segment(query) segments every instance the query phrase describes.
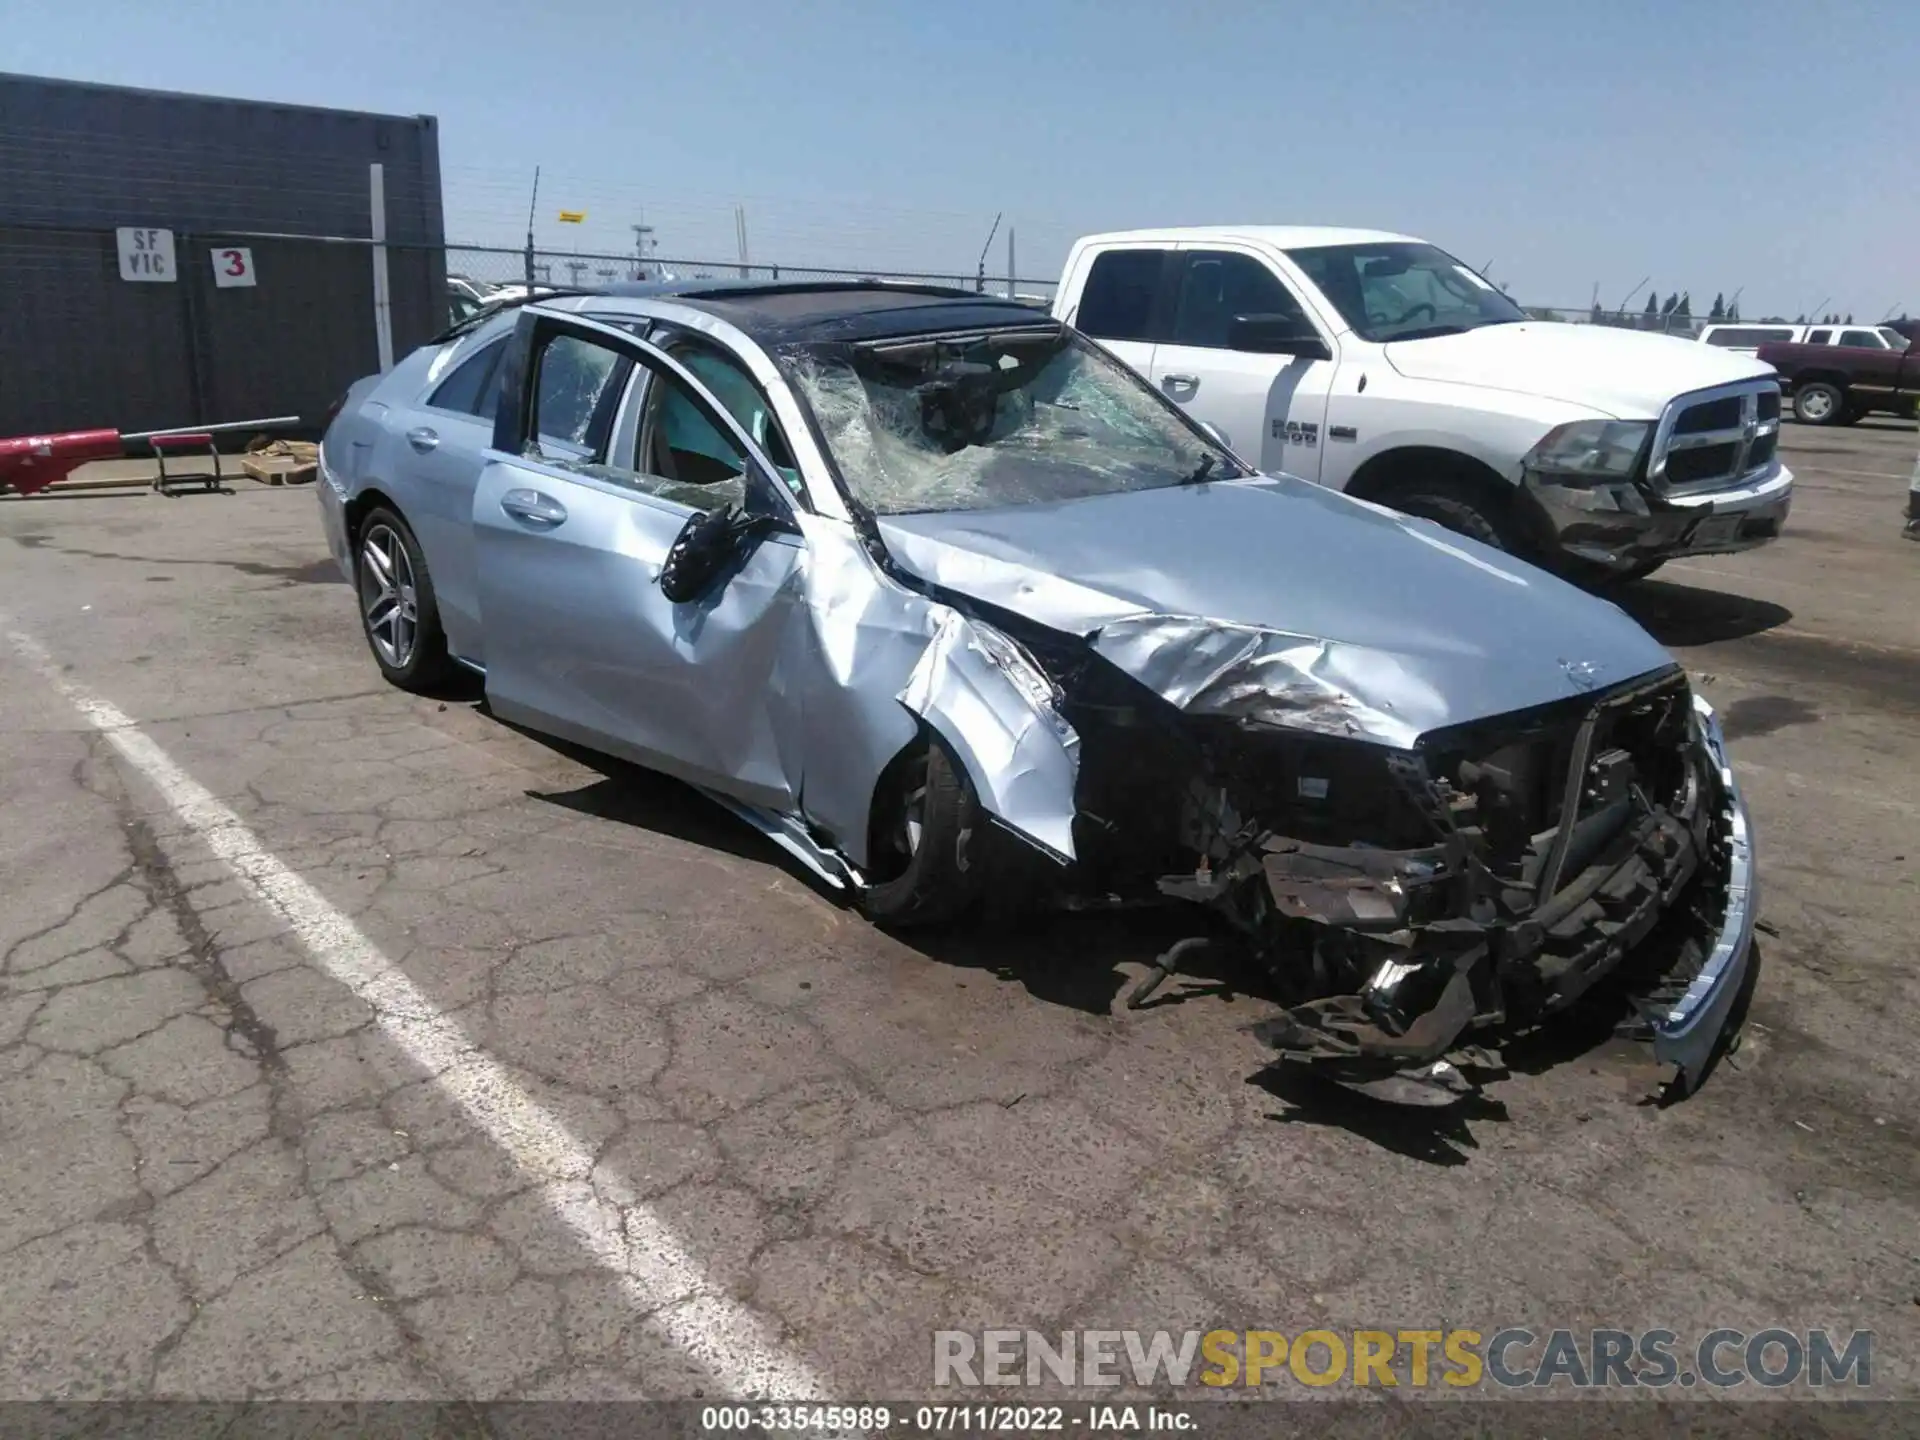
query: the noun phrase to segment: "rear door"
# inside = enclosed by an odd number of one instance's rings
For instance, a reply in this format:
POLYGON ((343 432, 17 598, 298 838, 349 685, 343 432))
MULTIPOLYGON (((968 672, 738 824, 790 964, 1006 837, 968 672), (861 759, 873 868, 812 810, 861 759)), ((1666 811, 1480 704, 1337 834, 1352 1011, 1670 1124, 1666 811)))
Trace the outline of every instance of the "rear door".
POLYGON ((1321 436, 1334 369, 1334 361, 1232 350, 1227 340, 1232 319, 1244 315, 1287 316, 1309 330, 1319 329, 1290 288, 1256 252, 1217 245, 1189 244, 1180 246, 1171 323, 1166 337, 1155 348, 1151 381, 1198 420, 1220 427, 1232 448, 1265 472, 1284 472, 1315 481, 1321 474, 1321 436))
POLYGON ((1077 305, 1064 319, 1092 338, 1144 378, 1150 377, 1154 361, 1156 337, 1164 330, 1168 274, 1176 257, 1173 245, 1103 249, 1093 254, 1077 305))
POLYGON ((473 493, 493 438, 499 367, 512 331, 480 339, 450 370, 439 376, 399 428, 403 462, 418 482, 408 516, 432 560, 436 601, 453 655, 484 665, 471 519, 473 493))
POLYGON ((781 759, 798 728, 798 685, 776 682, 776 671, 796 663, 805 629, 794 624, 806 554, 793 522, 794 496, 761 451, 689 370, 651 344, 603 324, 531 308, 522 314, 508 359, 495 443, 476 489, 472 511, 490 704, 503 718, 615 753, 774 810, 795 809, 799 778, 781 759), (765 517, 776 530, 747 545, 729 573, 696 600, 676 605, 662 594, 657 580, 669 549, 690 516, 729 502, 765 517))

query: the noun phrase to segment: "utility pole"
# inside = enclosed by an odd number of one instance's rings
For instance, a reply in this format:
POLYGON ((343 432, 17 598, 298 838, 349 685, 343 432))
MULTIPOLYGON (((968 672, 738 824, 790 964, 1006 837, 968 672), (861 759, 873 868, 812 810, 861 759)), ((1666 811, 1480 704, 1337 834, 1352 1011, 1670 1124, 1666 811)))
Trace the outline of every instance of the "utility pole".
POLYGON ((740 279, 750 278, 749 251, 746 220, 744 206, 736 204, 736 228, 740 279))
POLYGON ((998 212, 982 250, 977 266, 976 277, 976 293, 985 294, 985 262, 1004 212, 998 212))
POLYGON ((1015 258, 1015 229, 1010 225, 1007 244, 1007 295, 1010 300, 1016 298, 1016 280, 1017 274, 1015 258))
POLYGON ((581 286, 581 277, 588 268, 585 262, 577 260, 567 261, 567 268, 570 274, 572 287, 578 290, 581 286))
POLYGON ((540 168, 536 167, 530 204, 524 264, 526 292, 529 299, 533 297, 534 285, 534 230, 540 168))

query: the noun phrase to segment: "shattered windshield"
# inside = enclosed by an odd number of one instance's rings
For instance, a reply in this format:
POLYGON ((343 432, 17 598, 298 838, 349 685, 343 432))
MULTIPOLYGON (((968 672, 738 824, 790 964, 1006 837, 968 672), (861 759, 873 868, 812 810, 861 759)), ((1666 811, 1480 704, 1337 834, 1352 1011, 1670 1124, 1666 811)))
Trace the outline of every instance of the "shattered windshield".
POLYGON ((830 342, 795 347, 783 356, 853 496, 878 515, 965 510, 1069 500, 1234 477, 1244 472, 1129 372, 1078 335, 1052 324, 1027 328, 858 343, 830 342))
POLYGON ((1524 312, 1483 277, 1436 247, 1419 242, 1387 241, 1296 249, 1287 252, 1362 338, 1378 343, 1436 337, 1526 319, 1524 312))

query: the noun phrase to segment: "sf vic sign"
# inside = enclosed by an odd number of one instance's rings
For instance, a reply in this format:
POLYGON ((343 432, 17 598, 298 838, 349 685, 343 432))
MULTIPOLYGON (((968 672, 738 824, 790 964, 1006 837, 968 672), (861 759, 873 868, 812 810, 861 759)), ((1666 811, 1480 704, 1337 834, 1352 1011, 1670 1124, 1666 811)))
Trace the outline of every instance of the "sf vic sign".
POLYGON ((169 229, 146 227, 121 227, 116 229, 120 277, 125 281, 148 282, 174 282, 177 278, 173 232, 169 229))

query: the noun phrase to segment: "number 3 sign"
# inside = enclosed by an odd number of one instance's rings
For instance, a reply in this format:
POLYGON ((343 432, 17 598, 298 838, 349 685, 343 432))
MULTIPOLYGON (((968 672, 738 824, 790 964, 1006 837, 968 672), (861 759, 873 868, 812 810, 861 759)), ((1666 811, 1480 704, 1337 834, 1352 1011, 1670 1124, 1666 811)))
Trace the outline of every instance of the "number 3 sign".
POLYGON ((253 287, 257 282, 250 247, 220 247, 210 251, 216 288, 253 287))

